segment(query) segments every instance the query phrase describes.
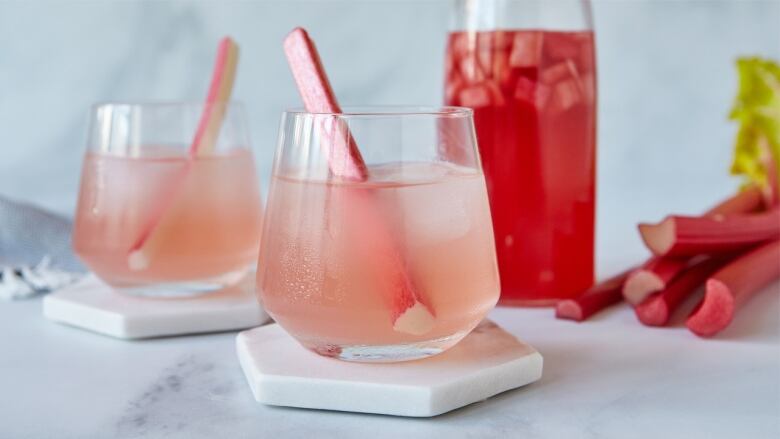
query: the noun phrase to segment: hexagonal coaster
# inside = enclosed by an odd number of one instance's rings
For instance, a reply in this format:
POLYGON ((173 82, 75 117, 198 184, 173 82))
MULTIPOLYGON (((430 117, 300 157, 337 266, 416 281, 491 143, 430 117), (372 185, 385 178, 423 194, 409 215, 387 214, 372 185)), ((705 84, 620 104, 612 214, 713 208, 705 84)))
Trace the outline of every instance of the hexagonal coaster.
POLYGON ((131 296, 117 292, 93 275, 89 275, 77 283, 50 294, 43 299, 43 314, 48 319, 122 339, 134 339, 221 331, 248 328, 266 323, 270 319, 255 298, 252 275, 240 284, 217 292, 189 298, 162 299, 131 296))
POLYGON ((270 405, 419 417, 435 416, 538 380, 542 376, 543 358, 534 348, 511 335, 491 321, 486 320, 454 347, 444 353, 421 360, 397 363, 354 363, 320 356, 302 347, 277 324, 270 325, 242 332, 237 337, 238 357, 256 400, 270 405))

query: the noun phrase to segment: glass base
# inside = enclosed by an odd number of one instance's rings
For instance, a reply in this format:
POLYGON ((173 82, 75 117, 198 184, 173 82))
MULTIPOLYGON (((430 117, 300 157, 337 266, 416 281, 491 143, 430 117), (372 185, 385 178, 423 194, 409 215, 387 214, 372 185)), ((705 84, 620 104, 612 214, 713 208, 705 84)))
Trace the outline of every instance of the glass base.
POLYGON ((471 331, 461 331, 449 336, 431 340, 405 344, 389 345, 367 345, 303 344, 309 349, 321 355, 351 362, 382 363, 409 361, 425 358, 441 353, 455 345, 471 331))
POLYGON ((112 288, 121 293, 140 297, 170 299, 195 297, 217 292, 237 284, 245 278, 250 270, 249 268, 243 269, 206 279, 148 283, 128 284, 126 283, 118 284, 114 282, 106 281, 112 288))

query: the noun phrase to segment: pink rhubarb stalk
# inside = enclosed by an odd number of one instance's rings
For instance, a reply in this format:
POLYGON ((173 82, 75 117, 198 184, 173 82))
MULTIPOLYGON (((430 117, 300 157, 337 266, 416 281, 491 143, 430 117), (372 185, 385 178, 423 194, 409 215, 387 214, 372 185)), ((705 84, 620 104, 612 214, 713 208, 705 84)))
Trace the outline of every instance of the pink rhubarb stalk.
POLYGON ((661 291, 651 295, 634 308, 639 321, 648 326, 663 326, 667 324, 674 311, 703 284, 707 278, 727 263, 729 259, 719 258, 710 258, 695 264, 681 273, 661 291))
POLYGON ((780 237, 780 209, 776 208, 768 212, 724 217, 701 217, 671 216, 657 224, 640 224, 639 228, 643 239, 647 246, 655 255, 668 257, 731 252, 780 237))
POLYGON ((737 309, 750 298, 780 276, 780 239, 764 244, 739 257, 721 269, 708 279, 706 283, 704 299, 691 314, 686 321, 686 326, 694 333, 702 337, 711 337, 726 328, 731 322, 737 309))
POLYGON ((165 238, 158 232, 160 224, 181 190, 195 158, 212 153, 215 146, 226 108, 226 104, 230 99, 235 78, 238 59, 238 46, 231 38, 225 37, 220 42, 211 82, 203 112, 192 143, 189 150, 189 157, 184 166, 167 187, 162 188, 160 198, 156 203, 147 223, 135 243, 128 252, 128 267, 132 270, 143 270, 149 267, 152 258, 157 252, 165 238))
MULTIPOLYGON (((391 322, 395 331, 417 335, 429 332, 435 324, 435 314, 430 304, 415 287, 406 269, 401 255, 369 192, 356 190, 354 198, 354 214, 365 223, 361 227, 371 231, 373 254, 371 258, 377 266, 378 284, 385 288, 384 297, 390 312, 391 322)), ((340 109, 314 44, 304 29, 296 28, 285 39, 284 48, 293 76, 307 111, 314 113, 342 113, 340 109)), ((340 118, 329 119, 322 115, 321 134, 325 136, 325 146, 330 172, 337 177, 362 183, 368 179, 367 167, 347 127, 340 118)))
MULTIPOLYGON (((690 265, 693 260, 689 257, 655 257, 649 259, 644 265, 633 272, 627 278, 623 288, 623 295, 625 300, 632 305, 638 305, 652 293, 664 289, 669 282, 690 265)), ((717 218, 725 216, 755 212, 763 207, 762 191, 754 186, 750 186, 725 200, 707 211, 704 215, 717 218)))
POLYGON ((628 275, 632 270, 628 270, 592 287, 575 298, 563 300, 559 301, 556 306, 556 318, 574 320, 579 322, 587 319, 594 314, 606 308, 622 301, 622 287, 625 280, 628 275))

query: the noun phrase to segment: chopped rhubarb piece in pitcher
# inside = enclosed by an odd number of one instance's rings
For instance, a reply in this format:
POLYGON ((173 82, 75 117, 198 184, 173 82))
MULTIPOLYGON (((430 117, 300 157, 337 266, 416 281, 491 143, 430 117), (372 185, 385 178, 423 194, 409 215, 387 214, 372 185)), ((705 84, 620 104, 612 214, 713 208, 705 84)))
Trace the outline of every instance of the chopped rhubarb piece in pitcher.
POLYGON ((445 87, 447 104, 467 106, 473 109, 479 147, 488 187, 502 286, 502 304, 549 304, 561 299, 570 298, 589 288, 593 281, 595 186, 595 154, 596 88, 593 32, 589 31, 570 32, 531 30, 451 32, 447 56, 463 74, 458 78, 448 74, 445 87), (490 57, 490 68, 483 66, 490 57))

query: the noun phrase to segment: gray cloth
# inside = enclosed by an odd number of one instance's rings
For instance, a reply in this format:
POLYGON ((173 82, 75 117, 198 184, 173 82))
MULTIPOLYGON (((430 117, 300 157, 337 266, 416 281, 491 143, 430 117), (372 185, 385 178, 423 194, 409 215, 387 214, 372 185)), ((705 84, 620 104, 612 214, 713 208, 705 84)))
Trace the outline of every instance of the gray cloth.
POLYGON ((36 294, 50 291, 70 283, 79 277, 85 270, 71 250, 71 222, 64 218, 28 204, 16 202, 0 197, 0 299, 16 299, 30 297, 36 294))

